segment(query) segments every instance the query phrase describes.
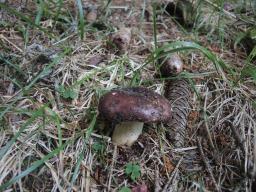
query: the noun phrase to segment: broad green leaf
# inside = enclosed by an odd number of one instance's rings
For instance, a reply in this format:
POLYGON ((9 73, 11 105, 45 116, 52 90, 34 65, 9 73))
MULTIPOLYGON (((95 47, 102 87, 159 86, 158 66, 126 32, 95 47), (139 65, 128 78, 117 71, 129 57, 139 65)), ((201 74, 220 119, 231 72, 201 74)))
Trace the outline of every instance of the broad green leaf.
POLYGON ((130 163, 128 163, 125 168, 125 172, 129 177, 130 175, 130 178, 134 181, 135 181, 139 178, 141 173, 140 170, 140 166, 136 164, 130 163))
POLYGON ((58 90, 63 98, 68 99, 75 99, 78 95, 78 94, 74 88, 70 87, 65 88, 63 85, 60 85, 58 90))
POLYGON ((252 65, 247 65, 246 68, 245 66, 241 72, 241 78, 250 77, 252 77, 256 82, 256 66, 252 65))

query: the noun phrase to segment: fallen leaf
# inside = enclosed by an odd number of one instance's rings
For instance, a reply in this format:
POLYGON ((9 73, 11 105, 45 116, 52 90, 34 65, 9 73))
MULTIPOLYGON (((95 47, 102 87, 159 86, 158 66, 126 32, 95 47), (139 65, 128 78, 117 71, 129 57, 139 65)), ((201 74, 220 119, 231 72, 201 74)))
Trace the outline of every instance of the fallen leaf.
POLYGON ((197 111, 191 111, 188 118, 190 121, 195 122, 198 120, 199 116, 199 112, 197 111))
POLYGON ((169 173, 170 173, 174 170, 174 166, 169 157, 164 155, 163 157, 164 167, 165 171, 169 173))

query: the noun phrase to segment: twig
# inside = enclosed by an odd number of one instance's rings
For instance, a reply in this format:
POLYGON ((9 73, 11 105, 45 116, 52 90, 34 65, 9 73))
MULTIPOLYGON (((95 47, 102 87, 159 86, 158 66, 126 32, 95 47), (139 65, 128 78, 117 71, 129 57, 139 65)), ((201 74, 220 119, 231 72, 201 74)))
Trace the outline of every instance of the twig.
POLYGON ((242 151, 245 152, 244 143, 245 142, 244 139, 241 138, 242 135, 240 135, 237 129, 233 126, 232 122, 228 120, 227 122, 231 129, 237 144, 238 144, 242 151))
MULTIPOLYGON (((253 22, 244 20, 243 18, 231 13, 228 11, 224 9, 223 9, 217 5, 208 0, 203 0, 212 6, 216 8, 220 11, 224 11, 222 12, 229 17, 229 18, 239 20, 249 24, 254 24, 253 22)), ((241 30, 244 32, 246 30, 240 29, 241 30)))
MULTIPOLYGON (((253 181, 254 184, 252 185, 255 185, 256 179, 256 139, 253 140, 254 147, 253 148, 253 157, 254 161, 253 166, 253 170, 252 174, 254 175, 254 183, 253 181)), ((253 129, 254 135, 254 139, 256 137, 256 125, 253 123, 254 124, 253 129)))
POLYGON ((203 0, 212 6, 216 8, 221 11, 222 11, 229 17, 234 19, 238 19, 238 17, 234 14, 233 14, 228 11, 224 9, 223 9, 217 5, 208 0, 203 0))
POLYGON ((206 113, 207 105, 208 94, 209 90, 208 92, 208 86, 205 93, 204 109, 203 112, 205 114, 203 114, 205 125, 206 130, 207 134, 210 144, 211 148, 215 150, 215 148, 212 140, 210 131, 207 121, 206 113))
POLYGON ((160 192, 161 189, 159 179, 159 174, 158 167, 156 167, 155 170, 155 187, 154 192, 160 192))
MULTIPOLYGON (((57 189, 61 191, 65 190, 61 187, 60 180, 59 176, 60 177, 70 186, 71 186, 71 187, 73 191, 77 191, 77 189, 73 186, 71 184, 64 176, 65 175, 59 175, 58 176, 57 171, 52 164, 46 161, 45 164, 48 167, 51 172, 53 178, 56 183, 57 189)), ((28 147, 33 149, 37 154, 39 156, 42 158, 45 156, 33 146, 26 143, 18 139, 19 141, 28 147)))
POLYGON ((91 136, 94 137, 104 140, 106 140, 106 142, 110 142, 111 141, 111 137, 106 136, 97 134, 95 133, 91 133, 91 136))
POLYGON ((5 35, 0 34, 0 39, 2 39, 9 43, 10 44, 14 47, 20 52, 23 53, 23 50, 16 45, 4 36, 5 35))
MULTIPOLYGON (((91 173, 90 175, 91 166, 91 162, 90 163, 89 167, 90 165, 90 169, 87 169, 86 173, 86 177, 85 184, 86 182, 85 188, 85 192, 90 192, 90 179, 91 181, 90 177, 91 173)), ((91 160, 90 158, 89 160, 90 162, 91 160)))
POLYGON ((171 187, 172 189, 174 185, 176 186, 177 179, 176 178, 178 177, 179 171, 178 169, 183 159, 183 157, 181 157, 181 158, 173 171, 170 177, 169 178, 169 179, 163 189, 162 192, 175 191, 177 190, 170 190, 171 187), (173 181, 176 181, 174 184, 173 181))
POLYGON ((110 174, 109 173, 108 187, 107 191, 110 191, 112 178, 113 172, 113 168, 115 164, 116 160, 117 152, 117 145, 114 145, 114 150, 112 160, 110 174))
POLYGON ((197 137, 197 142, 199 151, 202 159, 205 165, 205 166, 207 169, 212 179, 214 184, 217 191, 220 192, 221 190, 215 179, 213 175, 213 173, 211 169, 210 164, 209 164, 207 159, 203 151, 203 149, 201 143, 201 138, 197 137))
POLYGON ((55 89, 55 93, 56 101, 57 109, 60 110, 63 108, 63 105, 60 99, 60 95, 58 91, 59 82, 56 78, 54 84, 55 89))
POLYGON ((175 148, 171 151, 176 152, 184 152, 197 149, 197 146, 193 146, 189 147, 179 148, 175 148))
POLYGON ((126 5, 122 6, 114 6, 112 5, 108 7, 111 9, 124 9, 124 11, 127 11, 129 8, 129 6, 124 6, 126 5))
MULTIPOLYGON (((92 148, 90 147, 88 152, 88 156, 87 157, 89 158, 86 158, 86 172, 85 187, 85 192, 90 192, 91 178, 92 163, 93 159, 91 149, 92 148)), ((93 142, 92 138, 90 138, 89 142, 90 146, 92 146, 93 142)))

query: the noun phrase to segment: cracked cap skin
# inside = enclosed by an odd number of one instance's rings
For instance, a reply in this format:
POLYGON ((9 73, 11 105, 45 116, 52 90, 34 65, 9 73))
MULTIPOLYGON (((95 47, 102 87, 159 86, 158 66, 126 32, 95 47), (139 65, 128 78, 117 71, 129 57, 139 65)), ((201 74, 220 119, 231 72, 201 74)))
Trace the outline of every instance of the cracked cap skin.
POLYGON ((100 116, 105 119, 109 121, 116 122, 116 123, 124 121, 138 121, 147 123, 154 122, 169 122, 171 115, 171 109, 169 101, 164 97, 146 88, 140 87, 132 87, 134 88, 129 88, 115 89, 102 96, 100 99, 98 108, 100 116))

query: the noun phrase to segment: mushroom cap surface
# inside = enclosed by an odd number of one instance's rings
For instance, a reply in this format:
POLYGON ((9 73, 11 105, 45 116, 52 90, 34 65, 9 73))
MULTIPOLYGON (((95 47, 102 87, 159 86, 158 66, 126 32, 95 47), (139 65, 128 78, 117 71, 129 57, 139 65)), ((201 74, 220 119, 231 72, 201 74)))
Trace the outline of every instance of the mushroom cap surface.
POLYGON ((182 60, 178 54, 174 53, 170 55, 169 55, 163 63, 160 68, 161 75, 164 77, 167 77, 179 74, 183 69, 183 65, 184 65, 182 60))
POLYGON ((111 40, 114 45, 115 45, 118 50, 119 53, 123 53, 123 52, 127 51, 127 50, 129 47, 131 39, 132 34, 131 32, 131 28, 121 27, 119 30, 119 31, 112 35, 111 40))
POLYGON ((99 104, 98 108, 100 116, 105 119, 116 123, 124 121, 138 121, 147 123, 152 122, 169 122, 171 114, 171 109, 169 101, 164 97, 146 88, 140 87, 132 87, 134 88, 129 88, 115 89, 109 92, 100 98, 99 104))

